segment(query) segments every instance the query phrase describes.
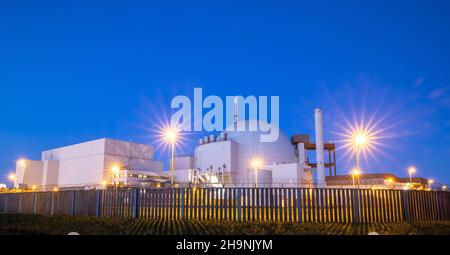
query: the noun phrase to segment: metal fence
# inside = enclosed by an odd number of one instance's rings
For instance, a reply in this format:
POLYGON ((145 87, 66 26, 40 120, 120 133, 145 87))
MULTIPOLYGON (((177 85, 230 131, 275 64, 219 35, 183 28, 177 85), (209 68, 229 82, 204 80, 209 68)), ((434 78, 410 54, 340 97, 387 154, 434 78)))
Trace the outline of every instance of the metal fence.
POLYGON ((16 193, 0 194, 0 212, 52 215, 60 214, 65 215, 74 215, 103 216, 125 218, 149 218, 182 219, 248 221, 320 222, 367 223, 414 221, 450 221, 450 193, 433 191, 352 189, 259 188, 155 188, 153 189, 119 189, 16 193))

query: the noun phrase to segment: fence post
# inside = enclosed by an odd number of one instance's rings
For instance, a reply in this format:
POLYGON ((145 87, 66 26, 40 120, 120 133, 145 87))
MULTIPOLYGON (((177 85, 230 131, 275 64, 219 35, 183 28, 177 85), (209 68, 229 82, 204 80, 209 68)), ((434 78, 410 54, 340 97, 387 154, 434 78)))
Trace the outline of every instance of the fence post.
POLYGON ((404 219, 408 222, 410 222, 409 211, 408 196, 407 192, 409 191, 405 190, 402 193, 402 204, 404 208, 403 212, 404 214, 404 219))
POLYGON ((238 191, 238 221, 241 221, 242 217, 241 219, 242 216, 241 211, 241 188, 239 188, 238 191))
POLYGON ((20 193, 18 194, 19 198, 18 213, 21 213, 22 209, 22 195, 25 193, 20 193))
POLYGON ((96 200, 95 215, 96 217, 100 217, 101 215, 101 197, 102 199, 101 193, 102 195, 102 190, 96 190, 96 200))
POLYGON ((182 220, 185 220, 185 189, 183 188, 181 188, 181 212, 182 220))
POLYGON ((298 187, 296 190, 297 190, 297 211, 298 209, 297 213, 298 221, 300 223, 302 223, 302 216, 303 218, 302 211, 302 204, 301 191, 298 187))
POLYGON ((37 208, 37 197, 36 195, 38 194, 34 193, 33 194, 33 214, 36 214, 37 208))
POLYGON ((360 204, 359 195, 360 189, 355 189, 353 190, 354 196, 353 195, 354 200, 353 203, 354 215, 354 219, 355 223, 360 223, 360 216, 359 212, 360 204))
POLYGON ((8 211, 8 204, 9 194, 5 195, 5 203, 4 212, 7 213, 8 211))
POLYGON ((135 219, 139 218, 139 210, 140 206, 139 204, 140 200, 139 193, 140 195, 140 190, 138 189, 133 189, 133 218, 135 219))
POLYGON ((52 192, 51 195, 51 210, 50 215, 54 215, 54 196, 55 192, 52 192))
MULTIPOLYGON (((74 191, 76 190, 72 191, 71 209, 71 216, 75 216, 76 202, 76 191, 74 191)), ((53 200, 53 193, 52 195, 52 202, 53 200)))

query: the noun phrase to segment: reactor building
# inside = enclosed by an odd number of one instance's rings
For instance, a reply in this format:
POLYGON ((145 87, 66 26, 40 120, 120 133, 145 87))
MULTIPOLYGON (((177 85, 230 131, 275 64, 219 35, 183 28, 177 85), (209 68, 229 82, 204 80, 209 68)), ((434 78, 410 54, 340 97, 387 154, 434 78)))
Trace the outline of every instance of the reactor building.
MULTIPOLYGON (((314 185, 321 187, 325 187, 325 167, 329 168, 331 174, 335 174, 336 168, 335 147, 334 143, 323 143, 322 109, 315 109, 316 139, 320 144, 312 143, 308 135, 294 135, 290 138, 282 131, 278 129, 279 137, 275 142, 260 142, 261 131, 225 131, 217 135, 206 136, 200 140, 193 156, 178 157, 174 159, 174 165, 175 179, 180 183, 187 183, 193 185, 220 187, 305 187, 310 187, 314 185), (325 150, 328 152, 328 162, 324 161, 325 150), (317 162, 311 162, 311 158, 316 158, 317 162), (315 150, 315 154, 310 152, 315 150)), ((256 120, 242 120, 233 124, 248 127, 255 124, 256 120)))

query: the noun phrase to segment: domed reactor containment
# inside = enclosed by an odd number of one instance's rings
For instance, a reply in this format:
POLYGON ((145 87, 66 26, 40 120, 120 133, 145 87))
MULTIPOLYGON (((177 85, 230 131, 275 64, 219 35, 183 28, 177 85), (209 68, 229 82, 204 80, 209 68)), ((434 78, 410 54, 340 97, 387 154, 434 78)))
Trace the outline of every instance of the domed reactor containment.
MULTIPOLYGON (((199 144, 195 151, 195 157, 176 157, 174 162, 175 170, 175 178, 179 184, 186 183, 190 185, 217 187, 297 187, 301 186, 310 187, 314 184, 324 187, 325 183, 325 166, 329 168, 331 176, 335 170, 334 144, 327 144, 319 146, 321 151, 316 153, 315 158, 319 160, 315 163, 310 163, 307 151, 316 149, 316 145, 310 142, 309 135, 295 135, 290 139, 282 130, 275 130, 279 134, 277 140, 273 142, 261 142, 261 135, 266 134, 261 131, 249 131, 251 126, 258 127, 258 120, 243 120, 234 122, 234 127, 225 128, 232 131, 224 131, 219 136, 214 135, 206 136, 199 140, 199 144), (328 151, 328 162, 324 162, 324 150, 328 151), (317 169, 317 178, 313 174, 313 169, 317 169), (240 130, 235 127, 245 127, 240 130)), ((319 136, 323 136, 321 116, 321 109, 316 109, 316 123, 321 125, 315 129, 319 136)), ((316 136, 316 139, 323 141, 323 137, 316 136)), ((273 132, 275 127, 271 127, 273 132)))

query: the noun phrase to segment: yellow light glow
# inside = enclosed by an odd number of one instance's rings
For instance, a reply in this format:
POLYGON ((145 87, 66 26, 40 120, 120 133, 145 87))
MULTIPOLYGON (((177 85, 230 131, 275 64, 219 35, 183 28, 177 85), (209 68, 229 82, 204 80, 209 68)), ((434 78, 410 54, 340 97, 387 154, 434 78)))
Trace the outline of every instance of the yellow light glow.
POLYGON ((34 186, 33 184, 31 187, 32 190, 35 190, 36 188, 35 184, 34 186))
POLYGON ((51 190, 54 192, 58 192, 60 190, 56 187, 55 187, 51 190))
POLYGON ((19 159, 17 162, 19 165, 23 167, 26 166, 26 160, 24 159, 19 159))
POLYGON ((111 171, 115 173, 117 173, 121 170, 121 166, 117 164, 115 164, 111 167, 111 171))
POLYGON ((357 176, 361 175, 361 171, 359 169, 355 168, 353 169, 352 169, 351 173, 353 176, 357 176))
POLYGON ((176 144, 179 145, 183 146, 183 141, 185 138, 182 132, 183 128, 181 126, 169 124, 168 124, 157 125, 159 126, 155 128, 157 129, 151 131, 156 131, 157 141, 158 139, 159 146, 164 146, 165 149, 168 149, 169 146, 171 151, 171 147, 176 144))
POLYGON ((447 188, 448 187, 444 185, 442 188, 444 192, 447 188))
POLYGON ((177 129, 173 128, 169 128, 164 131, 164 137, 166 141, 171 142, 175 142, 178 136, 178 132, 177 129))
POLYGON ((428 181, 428 185, 429 183, 430 185, 434 183, 434 180, 433 179, 429 179, 428 181))
POLYGON ((416 172, 416 168, 414 167, 409 167, 408 170, 409 175, 410 174, 414 174, 416 172))
POLYGON ((257 157, 258 158, 253 158, 250 162, 250 163, 254 168, 258 168, 262 166, 263 164, 263 160, 261 158, 257 157))
POLYGON ((8 176, 8 178, 10 181, 14 181, 16 179, 16 175, 12 173, 11 172, 8 176))
POLYGON ((393 178, 387 178, 386 181, 390 183, 394 182, 393 178))
POLYGON ((367 161, 370 156, 376 161, 377 160, 376 153, 384 153, 378 147, 383 145, 380 140, 386 137, 384 133, 385 129, 382 129, 378 126, 379 122, 376 122, 373 118, 366 123, 365 124, 362 120, 358 121, 355 120, 353 123, 347 120, 346 126, 342 126, 343 130, 336 133, 342 137, 341 141, 340 139, 335 142, 342 144, 338 146, 344 150, 342 155, 345 157, 352 155, 356 161, 356 167, 359 168, 361 167, 361 162, 367 161))
POLYGON ((362 145, 366 143, 368 139, 367 135, 366 135, 362 133, 359 133, 354 136, 354 140, 355 144, 360 145, 362 145))
POLYGON ((105 181, 102 181, 102 186, 106 186, 107 185, 107 181, 103 180, 105 181))

